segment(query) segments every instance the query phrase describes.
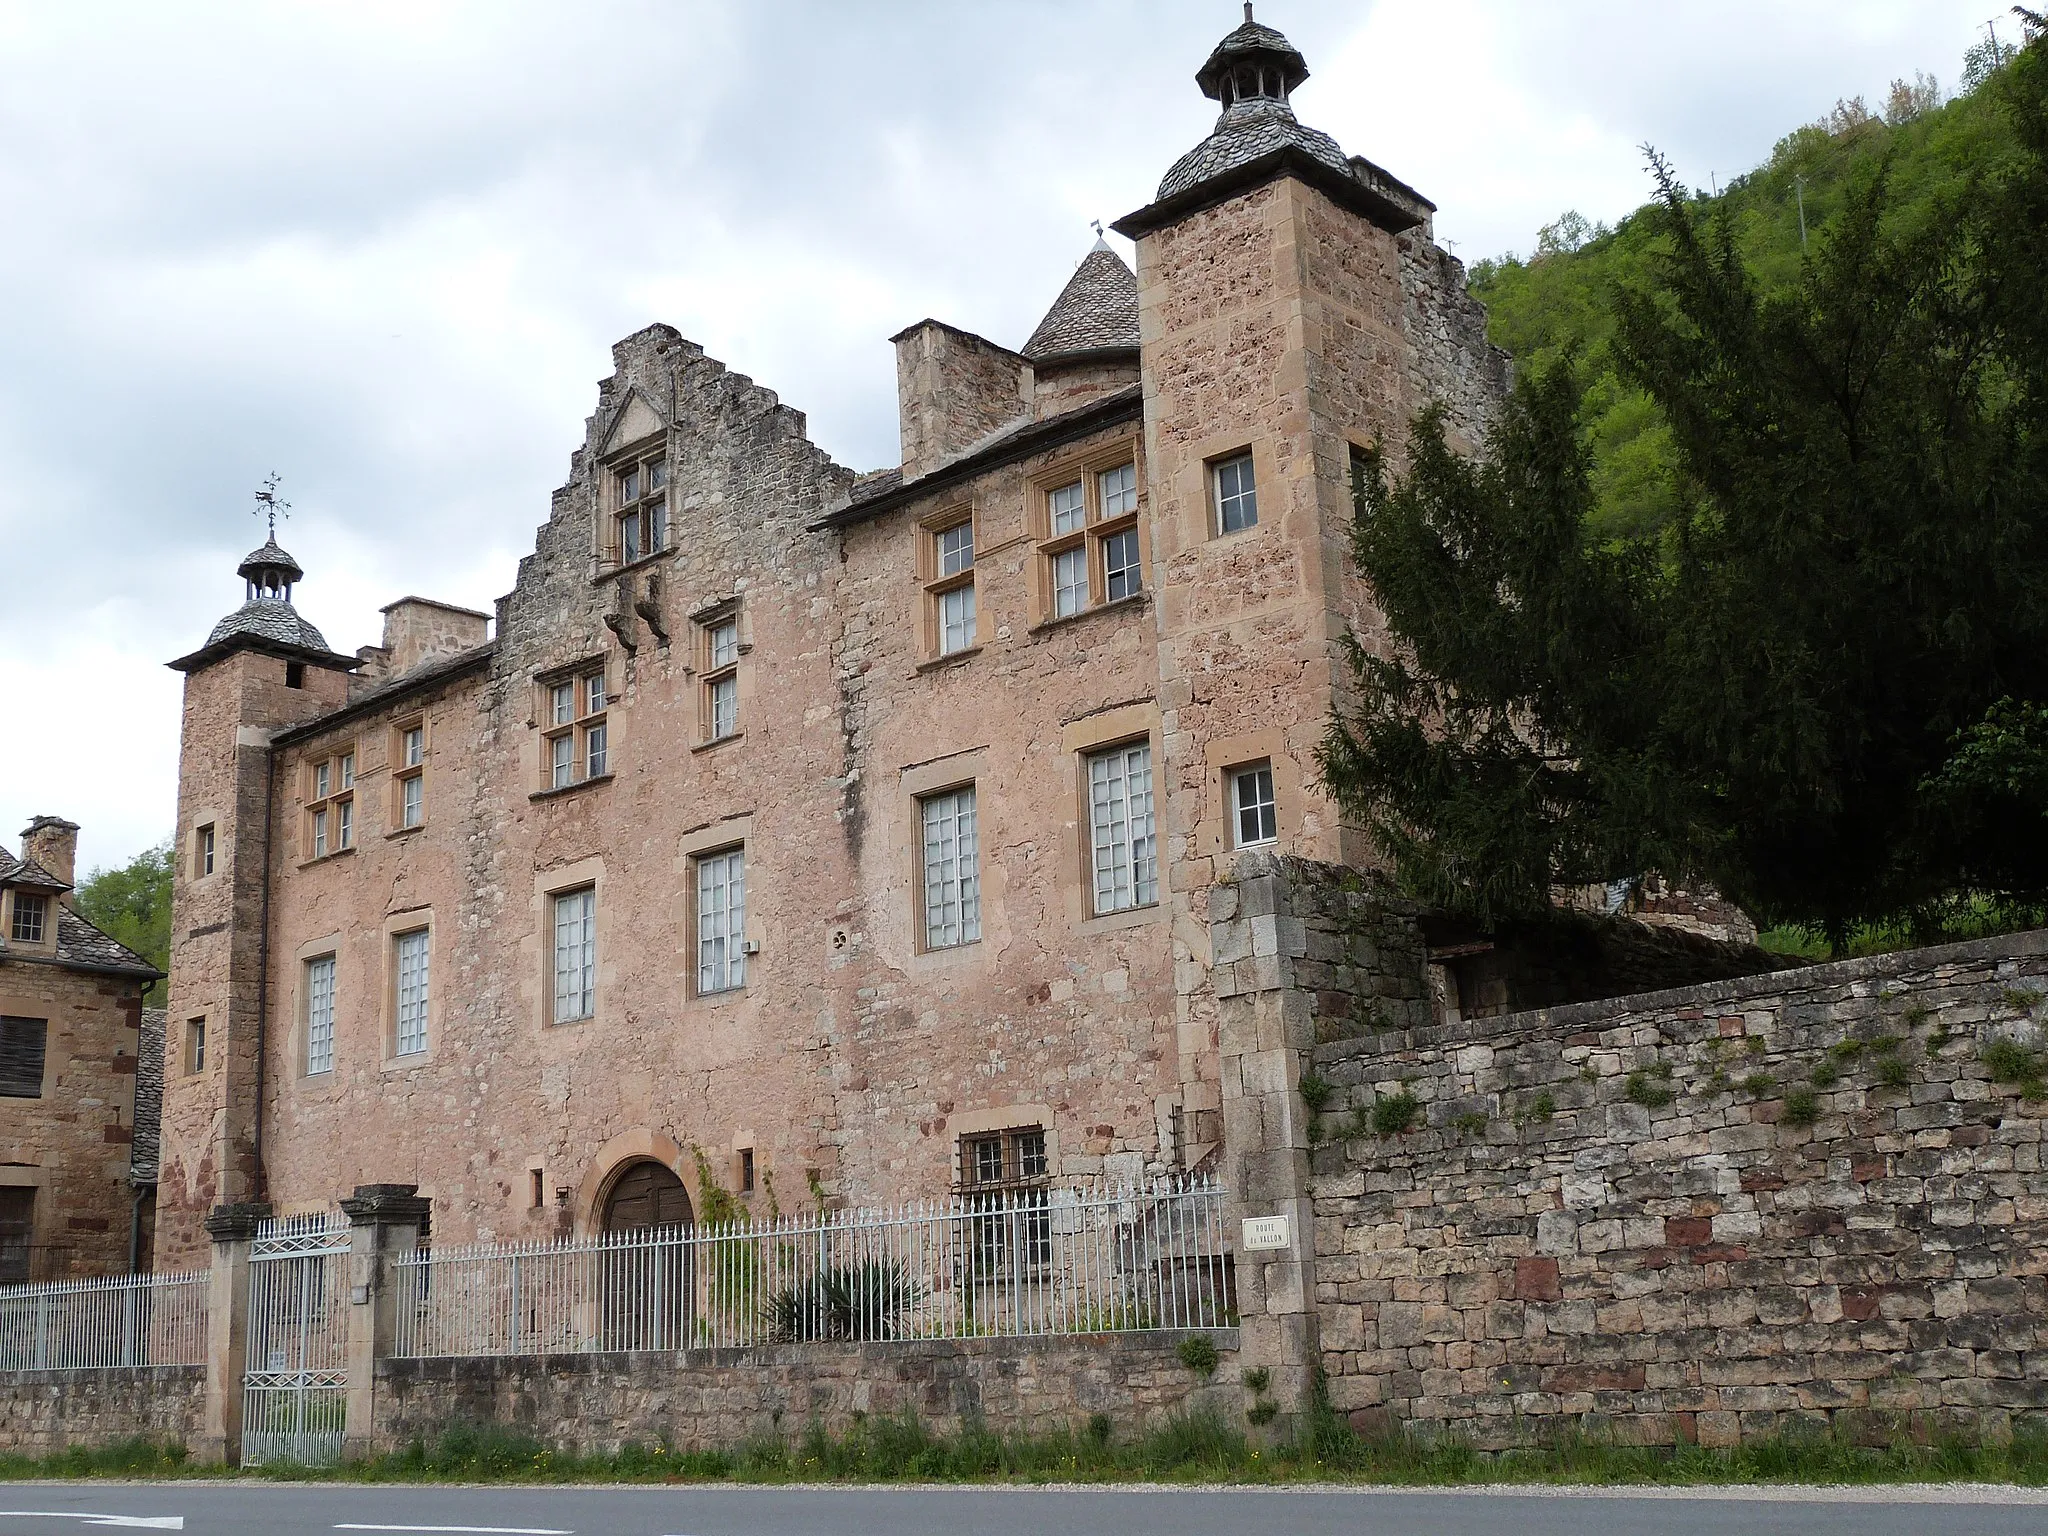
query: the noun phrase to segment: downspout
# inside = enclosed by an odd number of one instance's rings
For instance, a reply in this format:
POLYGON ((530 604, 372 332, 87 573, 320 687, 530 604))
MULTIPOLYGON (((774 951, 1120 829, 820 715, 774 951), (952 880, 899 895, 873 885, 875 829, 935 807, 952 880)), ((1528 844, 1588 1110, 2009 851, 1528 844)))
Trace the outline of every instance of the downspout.
POLYGON ((253 1128, 254 1182, 250 1198, 261 1201, 267 1185, 263 1159, 263 1135, 264 1113, 263 1080, 267 1038, 268 988, 268 962, 270 943, 270 901, 272 884, 273 808, 276 758, 274 749, 266 744, 266 769, 264 815, 265 838, 261 865, 263 888, 260 912, 259 961, 256 1031, 255 1099, 253 1128))

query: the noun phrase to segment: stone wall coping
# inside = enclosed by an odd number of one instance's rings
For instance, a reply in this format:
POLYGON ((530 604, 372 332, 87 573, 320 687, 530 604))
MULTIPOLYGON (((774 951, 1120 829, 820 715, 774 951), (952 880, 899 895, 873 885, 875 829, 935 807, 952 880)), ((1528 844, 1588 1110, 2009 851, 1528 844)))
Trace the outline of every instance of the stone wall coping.
POLYGON ((1320 1064, 1380 1053, 1390 1048, 1431 1048, 1524 1041, 1613 1023, 1625 1015, 1686 1010, 1734 1012, 1753 999, 1790 996, 1939 969, 2048 955, 2048 928, 1983 939, 1809 965, 1681 987, 1401 1031, 1390 1031, 1328 1043, 1315 1049, 1314 1060, 1320 1064))
POLYGON ((261 1223, 275 1214, 269 1202, 240 1202, 215 1205, 204 1219, 205 1229, 216 1242, 249 1241, 254 1239, 261 1223))
POLYGON ((173 1364, 167 1365, 0 1371, 0 1393, 31 1393, 38 1388, 71 1388, 90 1390, 122 1385, 159 1386, 181 1382, 203 1384, 207 1367, 202 1364, 173 1364))

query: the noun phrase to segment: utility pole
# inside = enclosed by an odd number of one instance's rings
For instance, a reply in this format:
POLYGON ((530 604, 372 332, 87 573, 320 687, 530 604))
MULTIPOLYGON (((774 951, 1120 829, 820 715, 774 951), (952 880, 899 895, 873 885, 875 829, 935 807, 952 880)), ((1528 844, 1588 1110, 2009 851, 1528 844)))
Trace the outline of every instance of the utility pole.
POLYGON ((1806 253, 1808 244, 1807 229, 1803 206, 1803 175, 1795 175, 1795 192, 1797 200, 1802 253, 1806 253))
POLYGON ((1985 21, 1988 36, 1992 49, 1993 66, 1996 68, 2003 65, 2002 46, 1996 34, 1995 26, 1996 17, 1985 21))

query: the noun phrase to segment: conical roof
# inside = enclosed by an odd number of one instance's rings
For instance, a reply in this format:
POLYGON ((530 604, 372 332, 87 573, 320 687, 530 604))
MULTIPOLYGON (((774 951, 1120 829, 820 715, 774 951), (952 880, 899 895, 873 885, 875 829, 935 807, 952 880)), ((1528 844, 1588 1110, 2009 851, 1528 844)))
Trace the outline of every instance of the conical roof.
POLYGON ((253 580, 256 572, 268 570, 285 571, 288 580, 295 582, 303 578, 304 572, 294 558, 277 544, 273 535, 260 547, 245 557, 236 572, 246 580, 253 580))
POLYGON ((1156 197, 1161 201, 1278 152, 1296 150, 1349 178, 1353 174, 1347 156, 1331 135, 1302 125, 1284 100, 1247 96, 1224 110, 1210 135, 1173 165, 1161 182, 1156 197))
POLYGON ((207 649, 233 637, 243 636, 309 651, 326 652, 330 649, 319 631, 302 617, 291 603, 275 597, 255 597, 216 624, 208 639, 207 649))
POLYGON ((1139 347, 1138 300, 1135 274, 1106 242, 1099 238, 1021 350, 1036 365, 1081 355, 1113 351, 1134 351, 1139 347))
POLYGON ((1305 59, 1283 34, 1250 20, 1249 5, 1245 22, 1222 39, 1197 74, 1196 80, 1207 96, 1221 99, 1223 83, 1233 65, 1244 61, 1263 62, 1283 76, 1283 93, 1293 91, 1310 76, 1305 59))

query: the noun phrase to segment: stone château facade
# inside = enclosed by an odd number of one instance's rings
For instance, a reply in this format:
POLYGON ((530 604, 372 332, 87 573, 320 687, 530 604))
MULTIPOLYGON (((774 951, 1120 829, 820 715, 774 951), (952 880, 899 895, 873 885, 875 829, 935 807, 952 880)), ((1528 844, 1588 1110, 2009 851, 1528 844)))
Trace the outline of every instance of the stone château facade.
POLYGON ((1339 637, 1383 629, 1346 553, 1354 453, 1435 398, 1468 444, 1480 436, 1505 376, 1456 261, 1432 242, 1429 202, 1292 115, 1305 64, 1281 35, 1249 20, 1222 41, 1196 78, 1223 109, 1214 130, 1117 229, 1136 243, 1136 273, 1099 242, 1020 351, 928 318, 895 336, 902 465, 857 475, 808 441, 803 416, 661 324, 624 338, 547 519, 494 617, 408 596, 388 606, 382 644, 339 653, 292 606, 299 567, 272 541, 243 563, 248 600, 186 658, 176 902, 161 1159, 159 1265, 199 1261, 213 1204, 266 1198, 282 1210, 324 1208, 359 1182, 417 1182, 439 1239, 536 1237, 691 1218, 712 1179, 749 1205, 886 1201, 976 1183, 1213 1167, 1230 1139, 1257 1135, 1260 1047, 1221 1038, 1214 966, 1257 967, 1259 957, 1212 954, 1209 891, 1240 846, 1353 865, 1368 852, 1313 783, 1312 746, 1348 686, 1339 637))

